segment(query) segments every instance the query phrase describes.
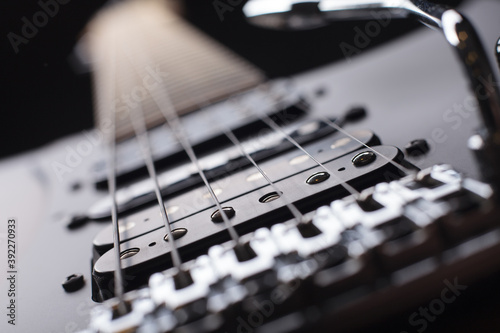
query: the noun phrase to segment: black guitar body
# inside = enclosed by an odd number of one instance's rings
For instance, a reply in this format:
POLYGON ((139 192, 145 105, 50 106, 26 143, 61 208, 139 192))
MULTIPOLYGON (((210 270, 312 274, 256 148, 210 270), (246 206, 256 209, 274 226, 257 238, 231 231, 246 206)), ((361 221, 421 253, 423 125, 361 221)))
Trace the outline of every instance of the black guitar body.
MULTIPOLYGON (((336 157, 328 148, 343 137, 333 129, 314 129, 308 133, 302 125, 313 123, 322 117, 344 120, 343 128, 394 161, 401 162, 408 168, 426 169, 438 164, 447 164, 467 178, 482 180, 482 175, 474 156, 467 146, 467 141, 481 125, 476 105, 458 61, 440 33, 422 27, 362 54, 282 79, 271 81, 270 86, 279 88, 286 95, 284 105, 264 111, 282 121, 282 128, 297 135, 306 147, 313 147, 326 165, 336 171, 358 190, 401 178, 401 171, 380 156, 368 167, 358 168, 352 163, 353 156, 368 149, 355 143, 336 157), (415 140, 424 140, 430 148, 415 145, 415 140), (294 112, 279 112, 288 107, 294 112)), ((103 168, 107 152, 102 133, 94 130, 80 132, 58 140, 41 148, 2 160, 0 167, 1 198, 0 211, 2 243, 0 298, 2 332, 79 332, 88 328, 93 308, 99 303, 113 296, 113 262, 106 253, 112 248, 110 217, 87 218, 93 206, 107 197, 103 168), (10 236, 6 222, 15 218, 16 237, 15 270, 8 267, 7 243, 10 236), (67 292, 62 285, 74 274, 84 276, 84 286, 75 281, 75 291, 67 292), (15 298, 8 296, 11 275, 15 275, 15 298), (11 299, 15 299, 15 312, 9 310, 11 299)), ((495 331, 499 329, 498 312, 499 287, 495 283, 500 275, 500 239, 497 231, 488 234, 483 230, 469 239, 462 239, 460 251, 440 248, 414 269, 415 278, 393 269, 391 279, 378 277, 369 284, 360 284, 340 297, 323 299, 307 278, 293 304, 303 304, 304 311, 280 309, 276 301, 267 317, 268 308, 234 311, 233 324, 213 330, 245 332, 325 331, 442 332, 495 331), (451 256, 460 257, 454 265, 445 260, 451 256)), ((232 205, 236 210, 236 231, 244 234, 293 219, 282 204, 267 202, 265 196, 272 192, 261 183, 253 189, 246 189, 252 166, 233 162, 212 174, 223 194, 224 205, 232 205)), ((125 272, 125 290, 133 291, 147 284, 150 275, 171 268, 169 252, 160 247, 164 233, 161 220, 153 203, 138 202, 137 206, 122 214, 132 234, 121 249, 141 248, 140 256, 129 258, 125 272), (145 228, 134 234, 132 228, 145 228)), ((282 188, 303 213, 312 214, 319 207, 348 195, 332 176, 328 182, 312 185, 306 183, 307 177, 322 170, 308 164, 290 163, 304 154, 290 144, 279 151, 269 151, 260 158, 270 174, 287 174, 282 188)), ((212 222, 215 207, 194 199, 195 194, 203 196, 202 184, 185 182, 175 193, 164 195, 169 201, 181 196, 186 204, 177 213, 190 215, 190 222, 176 221, 174 228, 186 228, 187 234, 179 240, 183 260, 192 260, 207 252, 209 247, 229 240, 224 224, 212 222)), ((494 64, 493 49, 500 33, 500 2, 487 0, 466 2, 461 9, 476 26, 494 64)), ((190 122, 185 129, 190 133, 205 133, 207 137, 217 136, 217 128, 201 120, 190 122)), ((257 119, 240 134, 249 140, 256 140, 270 134, 257 119)), ((199 119, 208 119, 234 101, 229 99, 200 111, 199 119)), ((119 186, 129 185, 146 177, 143 169, 119 179, 119 186)), ((215 141, 211 147, 199 147, 200 152, 207 155, 227 148, 227 143, 215 141)), ((127 141, 118 146, 124 151, 122 161, 135 163, 140 154, 128 157, 125 150, 133 144, 127 141)), ((261 91, 253 90, 238 96, 244 105, 246 96, 259 95, 261 91)), ((235 121, 235 129, 251 122, 252 116, 235 121)), ((239 108, 226 116, 238 118, 239 108)), ((264 305, 266 300, 255 297, 256 302, 264 305)), ((174 220, 182 217, 173 212, 174 220)))

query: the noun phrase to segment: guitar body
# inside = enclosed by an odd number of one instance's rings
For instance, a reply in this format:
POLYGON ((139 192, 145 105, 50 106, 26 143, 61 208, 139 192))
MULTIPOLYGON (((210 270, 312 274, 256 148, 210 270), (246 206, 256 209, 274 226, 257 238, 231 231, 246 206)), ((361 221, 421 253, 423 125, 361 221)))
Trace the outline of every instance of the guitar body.
MULTIPOLYGON (((2 315, 1 332, 77 332, 88 328, 97 293, 92 268, 98 258, 93 247, 96 236, 111 225, 109 219, 86 221, 73 229, 67 227, 76 217, 87 214, 92 205, 106 198, 107 192, 95 187, 95 166, 105 160, 107 152, 102 133, 95 130, 81 132, 58 140, 41 148, 3 160, 0 166, 1 199, 0 204, 1 237, 2 254, 7 246, 8 234, 6 224, 9 219, 16 220, 16 268, 15 325, 9 324, 7 292, 11 283, 2 277, 0 287, 2 315), (86 285, 73 292, 66 292, 61 285, 71 274, 82 274, 86 285)), ((370 130, 378 137, 383 145, 399 147, 403 152, 406 145, 415 139, 425 139, 430 147, 430 152, 420 155, 406 154, 405 160, 422 170, 437 164, 448 164, 469 178, 481 179, 481 174, 473 155, 467 148, 467 141, 480 125, 477 109, 457 59, 439 33, 426 29, 418 29, 361 55, 298 74, 288 79, 292 91, 307 102, 308 108, 300 121, 313 121, 324 116, 331 118, 342 117, 351 107, 362 106, 368 111, 366 117, 346 124, 343 128, 349 131, 370 130)), ((409 317, 422 306, 427 306, 447 286, 441 282, 457 280, 468 289, 436 319, 426 320, 425 329, 429 332, 460 332, 460 325, 488 325, 496 328, 494 321, 484 324, 484 316, 472 312, 469 317, 462 315, 480 293, 476 286, 499 272, 500 262, 498 249, 476 263, 465 262, 461 269, 446 271, 430 282, 413 286, 417 292, 401 295, 405 300, 366 304, 358 311, 373 311, 374 315, 363 325, 364 313, 346 312, 345 320, 357 322, 356 329, 378 328, 393 332, 416 331, 425 325, 409 321, 409 317), (464 274, 474 270, 474 263, 482 267, 479 274, 464 274), (456 322, 454 314, 462 316, 456 322)), ((476 26, 488 51, 492 50, 500 31, 500 3, 496 1, 474 1, 464 5, 462 10, 476 26)), ((0 270, 3 277, 8 270, 6 254, 1 256, 0 270)), ((492 314, 494 299, 498 291, 491 290, 492 297, 484 302, 492 314)), ((224 108, 229 101, 222 100, 211 109, 224 108)), ((186 131, 203 131, 198 122, 186 131)), ((335 331, 334 327, 322 326, 323 331, 335 331)), ((283 155, 265 161, 282 161, 283 155)), ((282 81, 276 80, 271 85, 281 85, 282 81)), ((257 93, 251 91, 240 95, 257 93)))

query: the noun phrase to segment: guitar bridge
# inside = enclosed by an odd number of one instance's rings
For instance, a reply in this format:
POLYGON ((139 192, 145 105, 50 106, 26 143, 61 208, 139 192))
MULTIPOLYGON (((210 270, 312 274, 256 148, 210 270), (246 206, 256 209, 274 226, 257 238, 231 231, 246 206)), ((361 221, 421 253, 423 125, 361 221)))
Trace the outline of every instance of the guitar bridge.
MULTIPOLYGON (((367 305, 384 307, 388 299, 400 293, 406 293, 412 284, 433 283, 466 264, 471 257, 477 260, 500 252, 500 227, 497 219, 498 213, 491 186, 463 177, 448 166, 440 165, 391 182, 383 182, 363 191, 365 200, 375 200, 379 205, 378 209, 367 211, 359 199, 351 196, 337 200, 308 214, 318 232, 305 237, 293 220, 279 223, 269 228, 261 228, 241 238, 255 249, 256 257, 242 262, 237 259, 232 242, 215 245, 208 250, 208 255, 202 255, 182 265, 193 277, 192 284, 180 289, 175 287, 174 278, 178 271, 174 268, 152 275, 147 288, 130 292, 126 297, 131 301, 132 311, 118 320, 111 319, 113 299, 100 305, 91 320, 90 326, 96 331, 140 330, 147 328, 156 331, 183 329, 236 330, 241 323, 232 316, 235 310, 245 318, 265 305, 273 308, 261 329, 269 329, 285 320, 296 319, 294 330, 307 331, 313 328, 335 326, 340 331, 357 327, 359 323, 344 320, 367 305), (456 201, 464 196, 472 197, 475 204, 462 211, 455 210, 456 201), (298 320, 307 315, 308 307, 313 307, 325 315, 318 321, 298 320), (468 257, 459 255, 467 250, 468 257), (432 270, 422 268, 431 264, 432 270), (364 287, 363 292, 354 292, 364 287)), ((366 326, 373 317, 365 316, 362 324, 366 326)), ((400 299, 399 306, 404 306, 404 301, 400 299)), ((461 274, 461 281, 468 278, 461 274)))

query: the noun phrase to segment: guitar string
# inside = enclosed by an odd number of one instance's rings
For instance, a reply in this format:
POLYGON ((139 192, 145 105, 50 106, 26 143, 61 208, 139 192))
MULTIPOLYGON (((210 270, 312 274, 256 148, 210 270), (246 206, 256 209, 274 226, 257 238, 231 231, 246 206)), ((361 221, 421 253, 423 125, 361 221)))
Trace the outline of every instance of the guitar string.
POLYGON ((282 136, 310 158, 319 166, 322 168, 335 178, 340 184, 345 189, 352 195, 356 198, 360 198, 360 192, 358 191, 339 176, 334 173, 322 163, 318 160, 287 133, 272 119, 267 115, 260 112, 256 112, 257 116, 272 129, 276 132, 279 132, 282 136))
MULTIPOLYGON (((219 121, 216 126, 220 127, 219 128, 240 152, 241 155, 251 162, 251 163, 259 172, 276 193, 283 193, 273 181, 269 177, 266 173, 258 164, 255 160, 244 148, 242 143, 236 136, 232 130, 226 125, 219 121)), ((287 199, 286 194, 280 196, 298 224, 303 223, 305 220, 304 216, 292 202, 287 199)), ((209 101, 203 100, 203 104, 200 104, 197 100, 196 103, 201 110, 203 107, 211 104, 209 101)), ((205 120, 208 116, 208 113, 205 114, 205 120)))
MULTIPOLYGON (((239 150, 242 155, 246 157, 266 180, 276 193, 283 193, 279 189, 250 155, 246 152, 241 143, 231 130, 226 126, 219 122, 218 124, 222 131, 239 150)), ((298 224, 304 222, 304 216, 297 208, 297 207, 283 197, 286 205, 296 220, 298 224)), ((290 136, 286 135, 285 138, 306 154, 320 166, 330 173, 333 173, 310 154, 294 140, 290 136)), ((342 179, 334 174, 334 175, 348 191, 356 197, 359 197, 360 193, 342 179)), ((260 117, 265 122, 276 132, 282 132, 281 128, 277 127, 277 123, 271 124, 260 117)), ((370 149, 375 150, 360 141, 356 137, 350 137, 370 149)), ((343 130, 339 131, 349 136, 350 135, 343 130)), ((267 120, 273 120, 266 115, 267 120)), ((237 104, 241 110, 242 109, 241 105, 237 104)), ((386 160, 391 161, 382 155, 386 160)), ((205 100, 205 105, 207 105, 205 100)), ((283 132, 282 134, 287 134, 283 132)))
POLYGON ((416 171, 414 170, 403 167, 402 165, 390 159, 376 150, 352 135, 346 131, 337 124, 326 117, 320 117, 320 118, 324 123, 340 132, 341 133, 353 140, 359 143, 371 151, 378 155, 389 163, 405 173, 407 173, 411 175, 416 173, 416 171))
POLYGON ((136 137, 139 142, 147 169, 154 186, 154 190, 158 203, 160 206, 160 213, 167 232, 167 238, 171 246, 171 254, 173 265, 180 270, 182 262, 178 251, 176 242, 173 236, 169 218, 158 181, 151 150, 150 140, 145 123, 142 107, 139 102, 138 104, 136 112, 131 112, 130 116, 136 137), (140 116, 133 117, 132 114, 140 114, 140 116))
MULTIPOLYGON (((228 137, 235 146, 239 149, 241 154, 247 158, 259 172, 266 180, 276 193, 284 193, 279 190, 278 186, 272 181, 264 171, 256 162, 254 158, 252 158, 250 154, 244 149, 242 144, 230 129, 223 129, 224 134, 228 137)), ((293 203, 288 200, 286 194, 279 196, 283 198, 285 204, 292 214, 296 220, 297 224, 304 223, 304 216, 293 203)))
MULTIPOLYGON (((221 130, 240 151, 240 153, 248 159, 266 180, 276 193, 282 193, 273 181, 268 176, 244 148, 241 142, 227 126, 219 122, 218 126, 221 130)), ((281 132, 287 136, 286 138, 299 149, 305 153, 320 166, 330 173, 332 173, 321 163, 310 154, 292 138, 285 133, 280 127, 276 128, 268 125, 270 127, 276 132, 281 132)), ((287 207, 291 212, 298 224, 305 222, 304 216, 295 205, 286 199, 286 196, 281 196, 284 200, 287 207)), ((360 193, 338 176, 334 175, 341 183, 341 185, 347 189, 351 194, 358 198, 360 193)), ((241 104, 236 102, 235 104, 240 110, 244 110, 244 108, 241 104)), ((259 115, 258 116, 261 120, 265 122, 259 115)), ((205 100, 204 102, 205 106, 207 104, 205 100)), ((266 114, 266 118, 270 118, 266 114)))
MULTIPOLYGON (((170 221, 158 181, 157 175, 151 148, 150 140, 145 121, 143 109, 141 103, 137 103, 136 106, 135 112, 129 112, 130 120, 134 130, 135 136, 137 138, 150 179, 153 183, 155 195, 160 208, 160 212, 167 234, 167 238, 171 246, 171 255, 173 266, 177 268, 180 272, 181 269, 182 261, 178 250, 176 241, 173 235, 170 221)), ((129 63, 134 67, 136 66, 135 62, 131 60, 129 50, 123 50, 129 63)))
MULTIPOLYGON (((345 130, 337 124, 337 120, 333 121, 324 116, 319 116, 320 120, 327 125, 331 127, 344 135, 350 139, 355 141, 362 145, 377 155, 384 159, 389 163, 401 171, 406 174, 410 174, 411 175, 416 174, 416 171, 408 168, 403 167, 402 165, 390 159, 376 150, 352 135, 345 130)), ((274 98, 274 100, 278 100, 280 98, 270 92, 267 94, 274 98)), ((269 89, 266 89, 264 84, 259 89, 269 91, 269 89)), ((277 104, 276 102, 271 104, 277 104)))
MULTIPOLYGON (((358 139, 339 126, 339 125, 322 115, 319 119, 327 125, 335 129, 347 137, 359 143, 374 153, 380 156, 384 159, 389 163, 404 173, 407 174, 413 175, 417 173, 416 171, 409 168, 406 168, 400 164, 390 159, 373 148, 358 139)), ((267 119, 263 119, 259 116, 268 126, 278 128, 281 133, 286 135, 276 122, 266 115, 267 119), (268 124, 271 122, 274 124, 272 125, 268 124)), ((277 105, 279 103, 275 102, 280 99, 270 92, 266 94, 274 98, 274 102, 269 104, 273 105, 277 105)), ((298 147, 298 143, 290 141, 291 137, 290 136, 286 137, 287 140, 298 147)), ((305 153, 317 163, 319 162, 304 150, 305 153)), ((258 88, 265 91, 270 91, 265 88, 265 84, 258 88)), ((340 177, 334 175, 338 180, 342 181, 340 177)), ((345 181, 344 184, 349 186, 345 181)), ((321 164, 317 164, 319 165, 325 168, 321 164)), ((354 193, 350 191, 352 195, 354 193)), ((327 172, 331 173, 330 171, 327 172)))
MULTIPOLYGON (((222 206, 207 178, 194 151, 187 135, 171 101, 165 84, 158 84, 154 90, 149 86, 144 86, 153 99, 155 103, 165 119, 169 128, 183 148, 192 163, 196 168, 197 171, 216 206, 220 215, 231 238, 237 245, 241 241, 239 236, 222 206), (158 86, 163 88, 159 94, 158 90, 158 86)), ((135 71, 138 72, 137 64, 129 59, 129 61, 133 66, 135 71)), ((148 60, 143 63, 150 63, 148 60)))
MULTIPOLYGON (((242 155, 246 157, 266 180, 276 193, 282 193, 273 181, 268 176, 244 148, 242 144, 229 128, 221 123, 217 124, 222 131, 239 150, 242 155)), ((276 128, 272 125, 267 125, 270 127, 276 132, 281 132, 281 134, 286 136, 287 139, 299 149, 305 153, 319 165, 330 173, 331 173, 323 164, 318 161, 293 139, 280 128, 276 128)), ((287 207, 291 212, 295 219, 297 225, 305 222, 304 216, 295 205, 286 199, 286 196, 281 196, 284 200, 287 207)), ((334 175, 348 191, 357 198, 359 197, 360 193, 339 177, 334 175)), ((244 110, 244 107, 240 103, 235 103, 240 110, 244 110)), ((261 120, 265 122, 259 115, 258 116, 261 120)), ((272 120, 266 114, 265 116, 272 120)))
MULTIPOLYGON (((164 104, 154 97, 156 103, 160 109, 167 122, 169 128, 174 134, 188 156, 194 166, 195 165, 197 171, 216 206, 225 224, 225 226, 232 240, 237 244, 240 242, 240 238, 226 213, 223 208, 221 203, 218 198, 208 180, 187 136, 184 130, 180 120, 176 114, 173 106, 165 90, 161 97, 162 97, 164 104), (169 115, 168 111, 161 105, 167 105, 173 115, 169 115)), ((152 97, 155 93, 151 93, 152 97)))
MULTIPOLYGON (((222 206, 218 198, 208 180, 203 170, 191 144, 180 119, 172 102, 165 82, 158 82, 159 84, 154 86, 154 90, 150 85, 145 85, 146 90, 151 96, 166 121, 166 124, 181 145, 188 156, 191 162, 196 168, 198 174, 201 178, 213 201, 214 201, 218 211, 224 222, 227 231, 235 244, 239 244, 241 240, 239 236, 222 206)), ((152 37, 158 38, 159 34, 154 36, 150 35, 140 36, 136 34, 138 40, 144 43, 148 40, 153 45, 161 43, 157 40, 151 40, 152 37)), ((142 57, 141 63, 146 64, 152 64, 152 62, 144 52, 140 53, 138 52, 134 55, 142 57)), ((135 62, 131 62, 137 74, 139 74, 139 69, 135 62)))
MULTIPOLYGON (((120 234, 118 222, 118 213, 116 194, 116 111, 115 105, 110 98, 111 124, 110 133, 108 139, 108 159, 107 178, 109 190, 109 194, 111 198, 111 215, 113 230, 113 237, 115 264, 115 269, 114 276, 115 282, 114 287, 115 295, 118 300, 117 310, 120 315, 123 315, 127 313, 126 305, 123 297, 124 291, 124 286, 123 269, 121 263, 120 238, 120 234)), ((116 76, 115 55, 116 50, 112 47, 112 51, 110 54, 110 70, 111 74, 108 77, 111 82, 105 86, 109 87, 109 96, 113 96, 115 93, 115 80, 116 76)))

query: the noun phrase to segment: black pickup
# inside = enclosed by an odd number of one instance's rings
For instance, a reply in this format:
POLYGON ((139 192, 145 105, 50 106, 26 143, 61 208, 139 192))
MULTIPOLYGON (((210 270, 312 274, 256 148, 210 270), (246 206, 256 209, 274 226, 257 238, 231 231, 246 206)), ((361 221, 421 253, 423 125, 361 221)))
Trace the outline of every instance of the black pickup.
MULTIPOLYGON (((207 127, 202 124, 203 115, 199 115, 205 110, 199 110, 196 117, 191 114, 183 117, 186 128, 192 133, 191 128, 195 129, 196 137, 191 138, 195 153, 199 156, 204 156, 231 145, 231 141, 217 128, 207 127)), ((168 167, 174 167, 190 161, 182 147, 170 137, 169 131, 163 125, 155 128, 150 131, 151 144, 157 170, 162 170, 168 167)), ((118 159, 117 182, 118 186, 126 184, 147 176, 147 170, 139 150, 135 149, 136 141, 134 137, 119 144, 118 149, 118 159)), ((309 106, 302 98, 298 97, 284 105, 279 105, 265 114, 282 127, 292 124, 307 114, 309 106)), ((238 120, 238 116, 236 109, 232 115, 238 122, 230 130, 242 141, 251 137, 269 127, 255 115, 238 120)), ((103 190, 107 189, 106 164, 103 160, 93 166, 95 188, 103 190)))

